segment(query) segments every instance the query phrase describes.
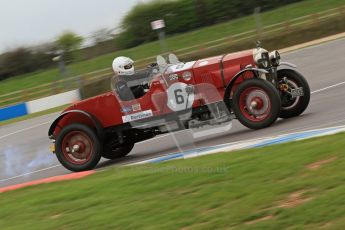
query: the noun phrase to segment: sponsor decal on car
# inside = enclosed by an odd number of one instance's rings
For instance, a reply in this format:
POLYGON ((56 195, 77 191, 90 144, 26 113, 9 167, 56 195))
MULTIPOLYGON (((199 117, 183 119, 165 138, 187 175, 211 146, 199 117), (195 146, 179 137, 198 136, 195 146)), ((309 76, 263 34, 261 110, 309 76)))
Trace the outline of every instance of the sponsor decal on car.
POLYGON ((143 119, 145 118, 152 117, 153 115, 153 114, 152 110, 148 110, 141 112, 137 113, 124 116, 122 116, 122 119, 124 123, 129 122, 130 122, 143 119))
POLYGON ((135 113, 136 112, 141 110, 141 105, 139 104, 136 104, 132 105, 132 109, 135 113))
POLYGON ((179 77, 178 74, 171 74, 169 77, 170 82, 171 81, 175 81, 178 80, 179 77))
POLYGON ((132 107, 123 107, 122 109, 121 107, 121 112, 124 113, 128 113, 133 111, 132 107))

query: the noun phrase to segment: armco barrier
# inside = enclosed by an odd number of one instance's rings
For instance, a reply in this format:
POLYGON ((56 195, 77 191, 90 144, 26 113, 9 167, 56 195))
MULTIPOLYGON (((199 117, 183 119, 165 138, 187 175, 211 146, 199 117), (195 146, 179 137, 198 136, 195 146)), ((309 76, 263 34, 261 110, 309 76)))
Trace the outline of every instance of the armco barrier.
POLYGON ((53 108, 72 103, 80 100, 80 94, 78 89, 75 90, 59 94, 43 98, 31 101, 10 106, 6 107, 0 109, 0 121, 3 121, 19 117, 30 114, 47 110, 53 108))
POLYGON ((27 102, 26 104, 28 112, 28 114, 39 112, 53 108, 68 104, 80 100, 79 90, 74 90, 72 91, 71 91, 55 95, 35 100, 27 102))
POLYGON ((11 105, 13 106, 5 107, 0 109, 0 121, 3 121, 18 117, 23 116, 28 114, 27 108, 25 103, 20 103, 22 104, 11 105))

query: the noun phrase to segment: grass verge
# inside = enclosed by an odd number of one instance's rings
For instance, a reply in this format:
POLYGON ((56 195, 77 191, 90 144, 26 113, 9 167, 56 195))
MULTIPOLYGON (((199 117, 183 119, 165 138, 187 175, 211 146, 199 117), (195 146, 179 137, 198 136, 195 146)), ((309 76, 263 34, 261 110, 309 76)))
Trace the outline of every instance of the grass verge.
POLYGON ((268 147, 207 156, 193 159, 169 162, 155 165, 131 167, 115 167, 81 180, 42 185, 6 193, 0 194, 0 226, 4 229, 341 229, 345 224, 345 187, 344 183, 345 173, 344 141, 345 133, 335 135, 268 147))
MULTIPOLYGON (((169 50, 175 50, 215 40, 232 35, 256 29, 255 18, 251 15, 246 17, 219 24, 214 26, 204 28, 187 33, 169 37, 166 41, 167 46, 169 50)), ((266 26, 303 16, 338 7, 345 4, 345 0, 307 0, 302 2, 290 5, 271 11, 261 14, 262 25, 266 26)), ((156 55, 160 53, 159 42, 152 42, 134 48, 121 51, 100 56, 94 59, 73 64, 69 66, 69 72, 72 76, 81 74, 85 74, 94 71, 110 67, 111 62, 114 57, 122 55, 131 57, 135 60, 156 55)), ((58 72, 55 68, 51 70, 15 77, 1 82, 0 87, 0 94, 4 94, 23 89, 52 82, 58 79, 58 72)))
POLYGON ((16 118, 4 121, 0 121, 0 127, 6 125, 7 125, 21 121, 37 117, 45 115, 62 111, 70 105, 64 105, 59 107, 58 107, 43 111, 31 114, 16 118))

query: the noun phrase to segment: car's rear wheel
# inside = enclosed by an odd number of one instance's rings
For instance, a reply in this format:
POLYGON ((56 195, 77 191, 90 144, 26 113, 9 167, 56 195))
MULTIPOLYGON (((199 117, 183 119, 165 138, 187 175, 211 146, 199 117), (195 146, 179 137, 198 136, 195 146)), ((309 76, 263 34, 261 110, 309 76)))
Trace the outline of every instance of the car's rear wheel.
POLYGON ((105 144, 103 149, 102 156, 103 157, 107 159, 116 159, 124 157, 130 153, 134 146, 134 143, 129 141, 128 141, 121 145, 113 145, 109 142, 105 144))
POLYGON ((297 116, 301 114, 305 111, 309 104, 310 100, 310 88, 308 83, 306 79, 302 75, 297 72, 293 70, 288 69, 278 70, 278 81, 280 82, 281 96, 282 105, 281 112, 279 116, 282 118, 289 118, 297 116), (293 97, 290 92, 297 89, 303 89, 303 96, 293 97))
POLYGON ((63 166, 68 169, 76 172, 88 170, 93 169, 98 163, 101 157, 101 147, 100 142, 94 130, 86 125, 80 124, 72 124, 63 128, 59 134, 56 140, 56 154, 58 159, 63 166))
POLYGON ((232 107, 235 114, 238 120, 245 126, 251 129, 259 129, 264 128, 269 126, 276 121, 278 117, 280 112, 281 104, 279 94, 275 87, 270 83, 266 81, 259 79, 251 79, 245 81, 237 87, 233 95, 232 102, 232 107))

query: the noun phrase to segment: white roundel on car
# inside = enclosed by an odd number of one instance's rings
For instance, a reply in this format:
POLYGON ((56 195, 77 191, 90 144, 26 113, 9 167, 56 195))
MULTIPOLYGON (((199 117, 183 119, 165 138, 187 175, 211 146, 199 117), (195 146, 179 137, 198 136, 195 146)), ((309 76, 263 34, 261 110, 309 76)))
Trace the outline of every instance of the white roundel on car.
POLYGON ((192 107, 195 97, 192 87, 186 84, 181 82, 178 82, 173 84, 168 88, 167 92, 168 96, 168 100, 167 104, 170 109, 175 112, 184 110, 189 109, 192 107))

